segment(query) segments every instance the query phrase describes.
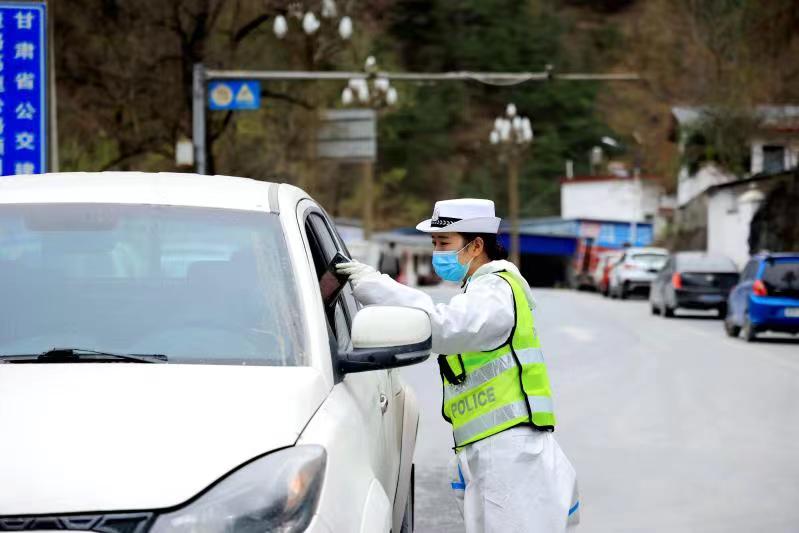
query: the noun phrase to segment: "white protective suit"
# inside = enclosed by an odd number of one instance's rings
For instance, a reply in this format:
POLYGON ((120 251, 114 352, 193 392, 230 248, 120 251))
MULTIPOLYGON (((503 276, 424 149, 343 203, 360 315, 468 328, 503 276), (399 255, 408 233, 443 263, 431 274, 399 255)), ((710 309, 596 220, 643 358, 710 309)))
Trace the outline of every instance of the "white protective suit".
MULTIPOLYGON (((579 507, 575 470, 558 445, 552 433, 538 431, 530 427, 519 426, 466 446, 458 453, 451 465, 451 487, 462 506, 467 533, 556 533, 579 523, 579 507)), ((531 309, 536 307, 529 286, 513 263, 505 261, 492 261, 478 269, 468 282, 465 292, 454 297, 446 304, 437 304, 425 293, 398 283, 387 276, 374 273, 353 280, 355 297, 363 304, 401 305, 423 309, 430 315, 432 326, 432 347, 434 352, 446 354, 492 350, 506 342, 514 325, 513 295, 510 286, 498 276, 488 274, 504 270, 514 275, 525 289, 531 309)))

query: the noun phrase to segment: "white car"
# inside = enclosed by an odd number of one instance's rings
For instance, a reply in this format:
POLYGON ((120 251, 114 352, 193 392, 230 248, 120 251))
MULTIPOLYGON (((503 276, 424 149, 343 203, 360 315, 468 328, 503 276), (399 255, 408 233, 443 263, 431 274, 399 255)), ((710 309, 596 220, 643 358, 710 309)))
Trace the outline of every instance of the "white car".
POLYGON ((615 263, 610 272, 608 292, 611 297, 624 299, 633 292, 648 292, 651 284, 668 259, 668 251, 662 248, 646 247, 635 247, 626 249, 620 259, 615 263))
POLYGON ((430 353, 430 318, 418 309, 376 306, 359 309, 348 286, 325 272, 333 255, 347 250, 321 207, 298 188, 238 178, 113 172, 4 177, 0 185, 0 531, 94 530, 108 533, 382 532, 411 531, 413 523, 413 457, 419 412, 412 392, 392 369, 425 360, 430 353))

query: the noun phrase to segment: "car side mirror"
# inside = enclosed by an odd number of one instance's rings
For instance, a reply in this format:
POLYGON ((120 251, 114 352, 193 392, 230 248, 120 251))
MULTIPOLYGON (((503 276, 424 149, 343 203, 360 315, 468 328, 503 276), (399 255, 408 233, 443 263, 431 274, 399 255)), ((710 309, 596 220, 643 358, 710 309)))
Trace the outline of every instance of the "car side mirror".
POLYGON ((362 309, 356 314, 352 328, 353 350, 339 355, 338 361, 340 370, 344 373, 350 373, 407 366, 425 361, 431 353, 432 337, 430 318, 426 312, 415 308, 391 306, 369 306, 362 309))

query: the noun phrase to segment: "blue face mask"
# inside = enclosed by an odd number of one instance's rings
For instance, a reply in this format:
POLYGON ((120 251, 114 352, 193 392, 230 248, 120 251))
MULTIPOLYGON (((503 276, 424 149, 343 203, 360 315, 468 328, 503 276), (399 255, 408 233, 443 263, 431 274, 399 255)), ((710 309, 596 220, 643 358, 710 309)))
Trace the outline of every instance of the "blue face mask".
POLYGON ((432 264, 436 274, 444 280, 454 282, 458 282, 462 281, 468 271, 471 260, 465 264, 461 264, 458 259, 458 254, 470 244, 471 242, 459 250, 455 251, 437 251, 433 252, 432 264))

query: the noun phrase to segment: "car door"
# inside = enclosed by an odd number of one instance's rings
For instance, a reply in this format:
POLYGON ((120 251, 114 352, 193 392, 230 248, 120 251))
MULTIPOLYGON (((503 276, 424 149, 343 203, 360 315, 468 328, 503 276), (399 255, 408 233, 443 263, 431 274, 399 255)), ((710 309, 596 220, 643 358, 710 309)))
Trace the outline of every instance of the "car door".
MULTIPOLYGON (((392 407, 390 379, 386 369, 339 376, 340 381, 336 386, 341 386, 354 396, 355 402, 360 408, 360 415, 368 429, 370 457, 372 465, 377 477, 387 494, 392 501, 395 492, 398 463, 398 452, 392 449, 393 436, 387 431, 387 421, 393 413, 388 411, 392 407)), ((313 206, 306 209, 303 215, 303 223, 309 242, 318 278, 322 275, 333 256, 338 252, 348 255, 346 248, 328 218, 318 206, 313 206)), ((347 284, 337 298, 335 303, 325 310, 331 332, 331 351, 341 353, 352 349, 351 334, 352 322, 359 307, 353 295, 351 285, 347 284)))
MULTIPOLYGON (((381 381, 379 401, 381 405, 383 429, 384 429, 385 461, 384 465, 387 470, 387 476, 390 486, 386 487, 386 491, 390 499, 394 500, 397 478, 399 474, 402 446, 402 440, 404 409, 404 383, 401 378, 400 369, 391 369, 384 371, 377 371, 380 375, 381 381)), ((354 316, 359 306, 353 295, 351 286, 348 284, 342 292, 346 306, 350 312, 350 316, 354 316)), ((333 223, 325 216, 325 220, 329 229, 336 241, 337 249, 347 257, 351 256, 333 223)))

